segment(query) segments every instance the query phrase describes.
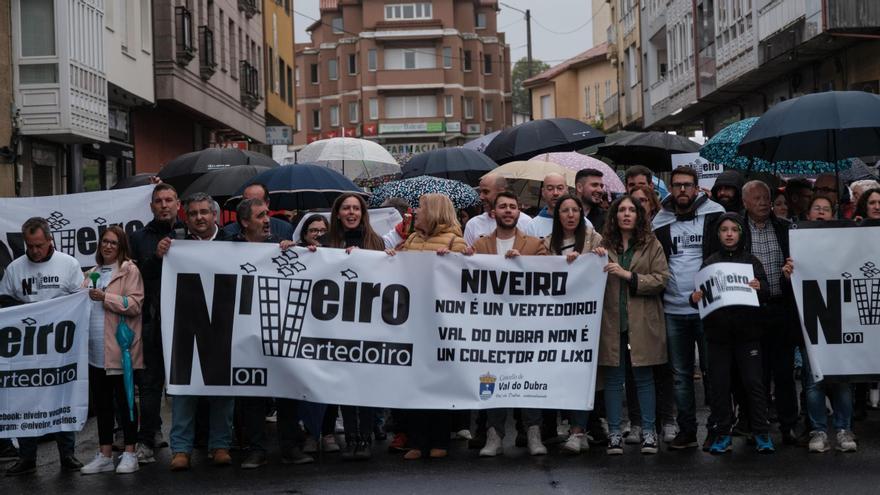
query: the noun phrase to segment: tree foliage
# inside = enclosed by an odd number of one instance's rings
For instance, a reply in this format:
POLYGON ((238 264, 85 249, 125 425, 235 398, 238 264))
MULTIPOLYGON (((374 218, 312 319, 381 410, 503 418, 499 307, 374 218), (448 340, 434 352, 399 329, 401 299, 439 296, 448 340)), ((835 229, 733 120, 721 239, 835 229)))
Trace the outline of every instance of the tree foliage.
MULTIPOLYGON (((528 61, 525 56, 515 63, 511 73, 512 85, 512 95, 513 113, 529 114, 529 91, 522 86, 522 83, 529 78, 528 61)), ((532 64, 532 76, 537 75, 551 67, 547 64, 537 59, 533 59, 532 64)))

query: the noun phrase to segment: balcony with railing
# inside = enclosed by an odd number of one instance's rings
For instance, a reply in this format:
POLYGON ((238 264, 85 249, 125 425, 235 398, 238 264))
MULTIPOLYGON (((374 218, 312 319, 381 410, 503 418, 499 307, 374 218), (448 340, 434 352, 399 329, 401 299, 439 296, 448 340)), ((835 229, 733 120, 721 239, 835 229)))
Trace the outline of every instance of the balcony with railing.
POLYGON ((806 0, 778 0, 762 8, 758 12, 758 22, 759 40, 762 41, 784 29, 805 16, 806 6, 806 0))
POLYGON ((633 8, 624 13, 622 19, 624 37, 625 36, 629 35, 634 29, 636 25, 636 10, 637 9, 633 8))
POLYGON ((669 83, 667 78, 664 77, 651 84, 648 92, 649 94, 650 102, 652 106, 656 105, 669 97, 669 83))
POLYGON ((241 101, 248 109, 252 110, 258 106, 262 98, 260 91, 260 82, 258 69, 246 61, 240 61, 239 79, 241 94, 241 101))
POLYGON ((243 12, 248 19, 259 13, 259 9, 257 0, 238 0, 238 7, 239 11, 243 12))
POLYGON ((215 48, 213 31, 206 26, 199 26, 199 59, 200 75, 204 80, 208 80, 215 73, 217 65, 215 57, 215 48))
POLYGON ((619 98, 617 93, 614 93, 604 100, 603 107, 603 116, 606 122, 613 121, 617 122, 618 118, 619 98))
POLYGON ((183 66, 188 65, 195 55, 195 48, 193 44, 192 14, 185 6, 176 6, 175 11, 176 59, 177 63, 183 66))
POLYGON ((419 89, 443 89, 445 75, 443 69, 435 68, 426 68, 424 69, 390 70, 380 70, 376 72, 376 82, 379 90, 400 89, 413 89, 412 85, 418 85, 419 89))

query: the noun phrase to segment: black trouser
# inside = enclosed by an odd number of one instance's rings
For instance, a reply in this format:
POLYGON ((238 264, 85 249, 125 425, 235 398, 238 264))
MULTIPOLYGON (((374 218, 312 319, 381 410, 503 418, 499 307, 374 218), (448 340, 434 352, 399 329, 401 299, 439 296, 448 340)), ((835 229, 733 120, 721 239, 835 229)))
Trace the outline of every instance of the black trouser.
POLYGON ((327 405, 324 416, 323 417, 321 429, 321 435, 330 435, 335 434, 335 426, 339 411, 339 405, 327 405))
POLYGON ((790 328, 792 313, 786 304, 779 302, 770 302, 764 315, 764 330, 761 342, 763 354, 763 376, 765 391, 769 397, 771 378, 774 385, 773 392, 778 419, 782 430, 794 428, 798 420, 798 399, 793 375, 794 369, 794 346, 790 333, 790 328))
MULTIPOLYGON (((242 420, 245 435, 250 450, 258 451, 267 451, 267 445, 265 428, 268 398, 248 397, 240 400, 242 420)), ((290 399, 275 399, 277 414, 276 427, 279 439, 279 445, 282 450, 288 450, 299 446, 304 439, 304 435, 299 426, 298 409, 298 401, 290 399)))
POLYGON ((99 445, 111 445, 113 441, 114 425, 117 418, 122 421, 121 425, 123 432, 125 445, 133 445, 137 443, 137 432, 138 416, 137 407, 133 407, 133 420, 130 412, 126 395, 123 375, 107 375, 105 369, 89 366, 89 379, 94 391, 94 396, 98 430, 99 445), (116 414, 117 409, 121 414, 116 414))
POLYGON ((731 370, 734 361, 747 396, 752 433, 765 434, 768 430, 766 394, 762 377, 762 356, 760 342, 722 343, 708 341, 707 345, 709 358, 708 362, 712 393, 711 404, 717 434, 730 435, 732 418, 731 383, 731 370))
POLYGON ((452 415, 450 411, 444 410, 414 410, 409 415, 409 419, 411 444, 416 448, 423 451, 431 449, 448 449, 450 441, 450 434, 452 422, 452 415))
POLYGON ((356 406, 341 406, 342 417, 346 436, 358 436, 365 440, 371 439, 375 417, 375 408, 356 406))
POLYGON ((460 411, 452 411, 451 427, 451 431, 456 432, 462 430, 470 430, 470 422, 471 410, 462 410, 460 411))
POLYGON ((153 449, 155 434, 161 431, 162 421, 160 416, 165 378, 160 322, 158 318, 154 318, 151 323, 144 323, 142 331, 143 355, 145 369, 136 371, 135 377, 137 382, 140 401, 140 427, 138 435, 138 440, 153 449))

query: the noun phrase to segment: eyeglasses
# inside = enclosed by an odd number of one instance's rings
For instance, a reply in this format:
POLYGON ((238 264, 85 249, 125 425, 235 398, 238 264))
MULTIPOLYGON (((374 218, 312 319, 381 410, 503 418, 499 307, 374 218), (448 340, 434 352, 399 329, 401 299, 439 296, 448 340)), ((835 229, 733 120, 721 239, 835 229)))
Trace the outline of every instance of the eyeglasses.
POLYGON ((310 228, 306 231, 310 234, 317 234, 319 235, 327 233, 327 229, 317 228, 310 228))
POLYGON ((113 240, 105 239, 101 241, 101 244, 106 246, 115 247, 119 245, 119 242, 113 240))
POLYGON ((678 189, 689 190, 695 187, 695 183, 672 183, 671 186, 672 189, 678 189))

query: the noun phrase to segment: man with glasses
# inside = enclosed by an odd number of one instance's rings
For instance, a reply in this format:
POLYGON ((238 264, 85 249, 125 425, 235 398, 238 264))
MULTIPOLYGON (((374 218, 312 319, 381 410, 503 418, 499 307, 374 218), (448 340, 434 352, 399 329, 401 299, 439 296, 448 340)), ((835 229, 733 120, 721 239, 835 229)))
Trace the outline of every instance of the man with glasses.
POLYGON ((703 331, 699 312, 689 304, 688 299, 695 288, 694 277, 708 253, 703 243, 712 237, 711 228, 719 216, 726 212, 724 208, 699 191, 697 174, 692 168, 681 166, 672 171, 670 194, 661 204, 661 210, 653 221, 654 232, 664 249, 669 265, 670 276, 664 295, 664 306, 670 364, 673 368, 674 392, 678 413, 679 433, 670 445, 671 449, 685 449, 697 447, 697 426, 693 376, 694 370, 695 344, 701 349, 700 358, 704 359, 703 331))
MULTIPOLYGON (((568 187, 564 176, 557 173, 550 173, 545 176, 541 188, 541 198, 546 205, 525 227, 524 231, 526 235, 542 239, 548 236, 552 233, 554 212, 558 199, 562 196, 568 193, 568 187)), ((593 224, 585 217, 587 226, 592 228, 593 224)))

